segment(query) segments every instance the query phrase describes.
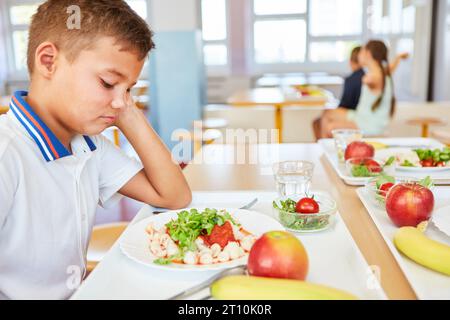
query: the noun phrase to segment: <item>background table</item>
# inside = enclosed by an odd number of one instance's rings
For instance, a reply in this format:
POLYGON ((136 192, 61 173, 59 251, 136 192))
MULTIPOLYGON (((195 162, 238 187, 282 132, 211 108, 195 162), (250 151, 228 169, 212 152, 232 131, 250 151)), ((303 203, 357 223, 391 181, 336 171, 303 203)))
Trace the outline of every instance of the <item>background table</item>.
POLYGON ((330 86, 342 86, 344 83, 344 79, 339 76, 334 76, 326 74, 265 74, 256 80, 255 85, 257 87, 274 87, 294 85, 314 85, 323 87, 330 86))
POLYGON ((235 93, 227 99, 227 103, 236 107, 271 106, 275 106, 275 128, 279 131, 278 141, 283 142, 282 135, 283 126, 282 117, 282 108, 292 106, 321 106, 325 108, 335 108, 337 104, 333 95, 333 94, 325 90, 322 90, 324 96, 302 96, 297 90, 292 87, 279 87, 275 88, 256 88, 247 90, 239 91, 235 93))

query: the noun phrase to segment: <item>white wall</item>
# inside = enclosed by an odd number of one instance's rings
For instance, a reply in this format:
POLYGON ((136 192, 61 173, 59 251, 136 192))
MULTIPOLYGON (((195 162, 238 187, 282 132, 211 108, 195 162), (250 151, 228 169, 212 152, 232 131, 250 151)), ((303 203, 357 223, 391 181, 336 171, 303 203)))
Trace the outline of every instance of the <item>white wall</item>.
POLYGON ((438 28, 437 33, 435 65, 434 88, 434 99, 437 101, 446 101, 450 100, 450 92, 449 88, 450 80, 450 0, 440 0, 438 9, 438 28))
POLYGON ((403 99, 406 100, 411 100, 426 101, 428 90, 429 68, 431 39, 432 1, 416 1, 420 4, 417 5, 416 22, 416 30, 414 38, 414 55, 410 77, 404 77, 402 81, 410 82, 410 99, 403 99))

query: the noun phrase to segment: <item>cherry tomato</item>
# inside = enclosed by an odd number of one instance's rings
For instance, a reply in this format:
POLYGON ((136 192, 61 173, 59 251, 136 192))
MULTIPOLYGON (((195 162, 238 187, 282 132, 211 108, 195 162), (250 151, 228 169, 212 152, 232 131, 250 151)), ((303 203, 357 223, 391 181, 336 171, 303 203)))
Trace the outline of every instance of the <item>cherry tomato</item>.
POLYGON ((299 200, 296 205, 296 212, 298 213, 307 214, 311 214, 318 213, 319 211, 319 206, 317 202, 312 198, 310 198, 306 197, 299 200))
POLYGON ((426 160, 422 160, 421 163, 422 167, 433 167, 433 161, 432 159, 428 159, 426 160))
POLYGON ((436 163, 435 166, 438 167, 445 167, 446 165, 447 164, 443 161, 440 161, 436 163))
POLYGON ((383 184, 382 184, 379 189, 380 192, 379 192, 381 196, 386 197, 386 196, 388 192, 394 185, 394 183, 388 182, 383 184))
POLYGON ((382 168, 379 163, 372 159, 367 159, 364 163, 367 167, 370 172, 375 173, 380 173, 382 170, 382 168))

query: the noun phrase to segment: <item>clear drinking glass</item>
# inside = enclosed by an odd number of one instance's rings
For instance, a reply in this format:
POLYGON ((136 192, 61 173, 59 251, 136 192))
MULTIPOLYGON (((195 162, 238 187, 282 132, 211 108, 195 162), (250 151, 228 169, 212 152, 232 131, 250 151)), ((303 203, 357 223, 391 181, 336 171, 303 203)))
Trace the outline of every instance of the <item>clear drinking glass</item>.
POLYGON ((344 156, 347 145, 354 141, 361 140, 362 140, 363 136, 362 131, 357 129, 335 129, 337 130, 332 130, 332 135, 334 139, 336 149, 339 162, 345 162, 344 160, 344 156))
POLYGON ((283 162, 276 163, 273 165, 273 169, 276 185, 277 190, 280 196, 286 196, 296 194, 304 194, 308 193, 310 186, 314 168, 314 163, 307 161, 285 161, 283 162))

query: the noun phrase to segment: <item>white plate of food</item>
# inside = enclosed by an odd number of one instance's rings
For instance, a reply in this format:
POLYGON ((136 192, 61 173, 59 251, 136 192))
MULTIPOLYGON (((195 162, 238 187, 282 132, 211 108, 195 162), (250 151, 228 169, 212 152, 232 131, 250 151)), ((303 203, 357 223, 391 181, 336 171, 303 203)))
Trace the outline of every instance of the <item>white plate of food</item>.
POLYGON ((131 259, 146 266, 168 270, 193 271, 218 270, 245 264, 251 247, 255 240, 265 232, 276 230, 285 230, 279 222, 269 216, 253 211, 238 209, 214 209, 199 208, 170 211, 149 217, 131 226, 123 236, 120 242, 121 251, 131 259))
MULTIPOLYGON (((427 175, 431 175, 434 181, 438 184, 443 184, 450 183, 450 170, 446 171, 428 172, 421 169, 418 171, 413 172, 403 171, 399 167, 400 155, 407 153, 410 154, 414 149, 423 148, 428 148, 433 150, 437 148, 443 149, 445 146, 437 141, 429 138, 387 138, 383 139, 365 139, 363 140, 371 144, 375 147, 375 158, 384 161, 388 159, 392 156, 396 157, 395 165, 391 166, 395 171, 399 171, 401 176, 409 176, 414 177, 418 176, 423 177, 427 175)), ((333 139, 320 139, 318 142, 324 150, 325 155, 341 179, 346 183, 350 185, 364 185, 372 178, 354 177, 348 173, 348 169, 345 163, 340 163, 338 159, 335 143, 333 139)))
POLYGON ((443 171, 450 170, 450 167, 410 167, 397 165, 396 168, 396 170, 408 172, 427 173, 439 172, 443 171))
POLYGON ((408 172, 418 173, 429 172, 429 173, 450 170, 450 149, 446 147, 445 148, 425 149, 416 149, 402 150, 396 153, 396 170, 408 172))

